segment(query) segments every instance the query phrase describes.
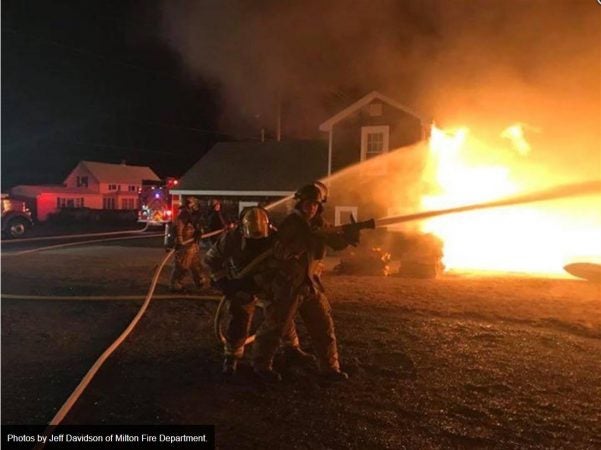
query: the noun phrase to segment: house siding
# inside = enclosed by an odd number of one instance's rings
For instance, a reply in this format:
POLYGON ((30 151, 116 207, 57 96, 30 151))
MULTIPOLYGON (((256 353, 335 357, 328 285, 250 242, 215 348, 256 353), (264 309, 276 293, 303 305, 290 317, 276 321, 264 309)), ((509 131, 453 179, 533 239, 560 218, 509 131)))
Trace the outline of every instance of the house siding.
POLYGON ((84 207, 93 209, 97 199, 97 195, 89 194, 65 193, 42 193, 36 197, 35 201, 36 207, 36 217, 38 221, 46 221, 49 215, 58 211, 57 205, 57 201, 60 197, 67 200, 76 199, 83 199, 83 205, 84 207))
MULTIPOLYGON (((361 161, 361 151, 362 127, 373 126, 389 126, 389 140, 388 151, 413 145, 425 138, 424 128, 420 119, 377 98, 332 126, 332 174, 361 161), (373 103, 380 103, 383 108, 380 116, 370 116, 369 108, 373 103)), ((358 207, 356 220, 363 220, 387 216, 388 208, 400 204, 410 209, 417 207, 411 203, 406 193, 390 191, 395 181, 389 177, 393 173, 403 173, 401 167, 396 167, 394 162, 388 160, 381 172, 358 171, 354 176, 346 175, 337 178, 331 185, 329 207, 326 214, 329 221, 334 222, 336 207, 358 207)), ((419 164, 415 167, 416 173, 406 174, 407 178, 420 178, 419 164)), ((416 149, 410 149, 411 152, 415 153, 416 149)))
POLYGON ((64 181, 64 185, 69 188, 77 188, 82 187, 77 185, 77 177, 88 177, 88 185, 87 189, 98 192, 99 190, 99 182, 85 166, 80 162, 73 171, 69 175, 64 181))
POLYGON ((367 126, 389 126, 390 131, 389 140, 389 151, 417 143, 424 138, 424 130, 420 119, 410 114, 400 110, 378 100, 375 100, 333 126, 332 147, 332 173, 357 163, 361 161, 361 128, 367 126), (382 114, 378 116, 370 116, 368 106, 375 103, 382 103, 382 114))

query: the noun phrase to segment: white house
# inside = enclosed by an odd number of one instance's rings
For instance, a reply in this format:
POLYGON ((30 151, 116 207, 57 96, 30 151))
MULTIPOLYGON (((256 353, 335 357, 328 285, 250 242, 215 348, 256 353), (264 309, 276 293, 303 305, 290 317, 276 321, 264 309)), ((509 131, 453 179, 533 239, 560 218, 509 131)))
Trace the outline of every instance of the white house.
POLYGON ((138 193, 143 181, 160 181, 159 177, 147 166, 137 166, 86 161, 81 161, 66 178, 63 185, 46 186, 32 185, 21 185, 13 187, 10 191, 11 196, 27 201, 39 221, 46 220, 49 214, 63 208, 120 209, 138 209, 138 193))

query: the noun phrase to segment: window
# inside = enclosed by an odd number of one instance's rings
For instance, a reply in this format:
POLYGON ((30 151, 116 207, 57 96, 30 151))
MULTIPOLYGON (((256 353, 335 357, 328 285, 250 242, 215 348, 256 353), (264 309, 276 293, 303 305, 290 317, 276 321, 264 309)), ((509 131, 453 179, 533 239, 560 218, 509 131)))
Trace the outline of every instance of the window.
POLYGON ((88 187, 88 176, 77 176, 77 187, 88 187))
POLYGON ((382 154, 389 151, 389 126, 369 126, 365 127, 362 127, 361 136, 361 160, 365 160, 382 154))
POLYGON ((137 186, 135 185, 129 185, 128 187, 128 191, 131 192, 136 192, 137 190, 137 186))
POLYGON ((238 210, 239 214, 244 208, 249 207, 257 206, 258 204, 258 202, 246 201, 240 201, 238 205, 239 206, 238 210))
POLYGON ((135 199, 131 198, 123 198, 122 201, 121 209, 134 209, 135 201, 135 199))
POLYGON ((384 144, 384 137, 383 133, 368 133, 367 138, 366 159, 379 155, 383 152, 384 144))
POLYGON ((121 190, 121 186, 117 184, 109 184, 108 186, 108 190, 111 191, 119 191, 121 190))
POLYGON ((342 225, 346 224, 351 222, 351 214, 357 221, 358 217, 358 207, 354 206, 335 206, 335 226, 342 225))
POLYGON ((115 209, 115 199, 111 197, 107 197, 103 198, 103 209, 115 209))
POLYGON ((84 198, 67 198, 57 197, 57 205, 56 205, 58 209, 63 208, 80 208, 84 207, 84 198))

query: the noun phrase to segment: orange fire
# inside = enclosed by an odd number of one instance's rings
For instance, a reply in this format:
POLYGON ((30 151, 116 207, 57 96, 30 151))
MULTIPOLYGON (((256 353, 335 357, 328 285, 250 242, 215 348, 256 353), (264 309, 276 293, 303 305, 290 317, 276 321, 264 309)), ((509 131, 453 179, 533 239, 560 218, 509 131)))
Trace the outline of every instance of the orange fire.
MULTIPOLYGON (((431 219, 423 223, 422 231, 436 233, 444 242, 444 262, 447 269, 501 271, 547 274, 564 274, 563 265, 576 261, 598 261, 601 254, 601 212, 599 206, 599 196, 568 199, 470 212, 431 219)), ((509 140, 513 150, 501 152, 488 147, 471 136, 465 127, 448 133, 433 126, 429 144, 430 161, 426 171, 426 178, 431 191, 421 199, 423 210, 434 210, 494 200, 530 191, 534 188, 551 186, 564 180, 528 166, 525 158, 533 151, 526 140, 523 127, 518 124, 510 127, 501 133, 501 137, 509 140)))

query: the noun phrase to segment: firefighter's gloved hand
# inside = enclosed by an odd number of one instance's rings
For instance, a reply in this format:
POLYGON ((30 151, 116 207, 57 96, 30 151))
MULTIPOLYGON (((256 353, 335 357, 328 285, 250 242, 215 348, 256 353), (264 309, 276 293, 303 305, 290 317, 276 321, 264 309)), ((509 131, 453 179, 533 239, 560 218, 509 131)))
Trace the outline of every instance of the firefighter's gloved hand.
POLYGON ((345 227, 343 230, 344 235, 345 239, 349 245, 356 246, 359 244, 360 240, 360 231, 358 228, 354 227, 345 227))

